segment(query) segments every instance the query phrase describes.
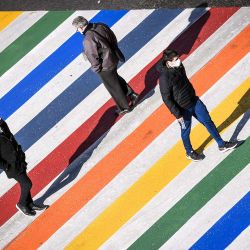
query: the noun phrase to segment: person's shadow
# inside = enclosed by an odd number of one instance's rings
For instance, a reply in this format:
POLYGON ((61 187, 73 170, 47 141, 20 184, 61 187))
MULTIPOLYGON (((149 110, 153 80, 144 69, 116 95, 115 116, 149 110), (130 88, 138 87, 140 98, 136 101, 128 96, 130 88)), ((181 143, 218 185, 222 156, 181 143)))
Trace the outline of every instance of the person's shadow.
POLYGON ((46 199, 67 185, 75 179, 78 175, 83 165, 91 156, 94 151, 105 137, 109 130, 115 123, 119 116, 115 112, 115 106, 112 106, 105 112, 98 122, 96 126, 91 132, 88 137, 77 149, 74 154, 70 157, 69 161, 69 165, 42 196, 36 200, 36 203, 43 204, 46 199))
MULTIPOLYGON (((61 175, 56 179, 43 196, 39 198, 36 202, 40 204, 44 202, 47 198, 74 180, 78 175, 83 165, 89 158, 97 147, 118 118, 115 112, 115 107, 111 107, 113 108, 108 109, 102 117, 95 128, 90 134, 86 140, 81 144, 69 160, 69 165, 61 175), (99 139, 96 141, 97 138, 101 138, 99 139)), ((187 26, 188 30, 184 35, 180 36, 173 40, 173 41, 168 47, 177 50, 181 57, 184 54, 188 54, 197 38, 203 26, 206 22, 210 15, 209 11, 199 19, 199 22, 194 24, 189 29, 189 25, 187 26)), ((154 93, 152 90, 157 84, 159 74, 156 68, 157 62, 149 70, 146 74, 145 79, 145 87, 140 94, 140 99, 141 101, 146 95, 146 99, 154 93)), ((203 8, 207 7, 207 3, 203 3, 195 8, 188 19, 191 25, 197 17, 198 8, 203 8)))
MULTIPOLYGON (((191 50, 196 40, 199 40, 199 35, 203 27, 209 18, 211 13, 205 9, 208 5, 206 2, 197 6, 192 12, 189 18, 189 23, 182 34, 177 36, 171 43, 167 48, 172 49, 177 51, 181 59, 184 60, 191 50), (198 21, 194 22, 197 18, 197 12, 200 12, 200 8, 204 8, 203 12, 207 12, 201 16, 198 21)), ((159 76, 159 73, 157 69, 157 65, 161 62, 158 60, 147 72, 145 76, 145 89, 141 92, 140 97, 141 102, 146 99, 150 97, 155 93, 154 89, 157 84, 159 76)))
MULTIPOLYGON (((218 131, 220 132, 226 128, 230 125, 237 119, 242 115, 243 115, 242 119, 239 122, 233 134, 230 139, 232 141, 236 141, 238 136, 240 132, 248 121, 250 117, 250 90, 248 90, 243 96, 238 103, 238 105, 237 107, 225 121, 217 127, 218 131)), ((208 143, 213 139, 210 135, 202 144, 196 151, 200 153, 203 152, 208 143)))

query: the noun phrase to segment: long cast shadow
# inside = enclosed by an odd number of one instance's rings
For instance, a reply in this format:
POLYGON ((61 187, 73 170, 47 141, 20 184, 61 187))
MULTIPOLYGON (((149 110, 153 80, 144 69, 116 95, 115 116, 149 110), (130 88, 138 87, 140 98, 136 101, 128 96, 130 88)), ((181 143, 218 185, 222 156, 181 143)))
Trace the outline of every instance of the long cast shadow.
MULTIPOLYGON (((218 131, 220 132, 226 128, 230 125, 237 119, 242 115, 243 115, 242 119, 241 120, 238 124, 232 136, 231 135, 231 140, 236 140, 240 132, 249 119, 250 115, 250 90, 248 90, 242 97, 238 103, 238 105, 237 107, 225 121, 217 127, 218 131)), ((197 150, 199 153, 203 152, 208 143, 213 139, 210 135, 202 144, 197 150)))
MULTIPOLYGON (((109 130, 114 124, 117 118, 115 114, 115 106, 106 111, 100 120, 95 128, 90 134, 86 140, 81 144, 69 160, 69 166, 65 170, 54 182, 49 188, 43 196, 39 198, 36 202, 42 203, 50 196, 55 193, 68 184, 74 180, 78 175, 81 169, 83 164, 87 161, 92 154, 96 147, 98 146, 109 130)), ((196 7, 191 14, 189 18, 190 23, 187 27, 187 29, 182 36, 178 36, 168 47, 171 48, 176 49, 181 56, 189 53, 201 30, 204 25, 210 16, 210 12, 208 10, 201 18, 189 28, 189 25, 193 23, 197 15, 198 8, 203 8, 207 7, 207 3, 204 3, 196 7)), ((147 98, 153 94, 153 91, 151 91, 157 84, 157 80, 159 76, 158 71, 155 69, 158 62, 150 68, 146 74, 145 79, 145 87, 140 94, 140 100, 146 96, 147 98)))
POLYGON ((107 110, 103 115, 98 122, 97 126, 92 130, 88 137, 77 149, 74 154, 70 157, 69 161, 69 165, 62 173, 53 183, 45 193, 38 199, 35 201, 39 204, 43 204, 46 199, 67 185, 75 179, 78 175, 83 165, 91 156, 94 151, 105 137, 109 130, 115 123, 118 117, 115 113, 115 107, 113 106, 107 110))
MULTIPOLYGON (((194 23, 193 22, 195 21, 197 14, 196 14, 200 7, 201 8, 205 8, 209 5, 205 2, 197 6, 192 12, 189 18, 189 23, 182 34, 177 36, 167 48, 176 50, 179 54, 182 60, 185 59, 191 50, 194 44, 197 39, 199 40, 199 35, 203 27, 209 18, 210 16, 210 11, 207 11, 204 9, 205 14, 201 17, 194 23)), ((159 74, 160 73, 156 70, 157 66, 160 62, 160 60, 158 60, 147 72, 145 76, 145 87, 143 91, 141 92, 140 96, 141 102, 144 97, 148 98, 154 94, 154 89, 158 82, 159 74)))

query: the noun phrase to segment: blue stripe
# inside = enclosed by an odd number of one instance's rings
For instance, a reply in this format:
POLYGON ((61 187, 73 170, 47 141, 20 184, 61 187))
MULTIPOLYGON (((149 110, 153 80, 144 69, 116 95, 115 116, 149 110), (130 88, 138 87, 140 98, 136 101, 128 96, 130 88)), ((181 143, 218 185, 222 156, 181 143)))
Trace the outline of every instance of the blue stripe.
MULTIPOLYGON (((63 44, 52 54, 46 59, 38 66, 28 75, 22 80, 10 91, 4 96, 0 100, 0 107, 5 107, 0 109, 0 116, 6 119, 11 115, 27 101, 49 81, 57 74, 77 57, 81 53, 82 49, 82 35, 78 33, 75 33, 63 44)), ((109 26, 111 26, 124 16, 128 11, 125 10, 111 11, 104 10, 99 12, 90 22, 99 22, 104 20, 109 26)))
MULTIPOLYGON (((95 89, 99 86, 101 82, 97 75, 95 74, 89 69, 70 86, 59 96, 52 102, 29 123, 16 134, 17 138, 22 144, 25 150, 26 150, 68 113, 93 91, 95 89)), ((175 10, 157 10, 152 13, 131 32, 119 43, 119 46, 122 50, 128 59, 134 54, 151 39, 162 29, 178 15, 183 10, 177 9, 175 10)))
POLYGON ((205 233, 191 248, 191 250, 199 250, 197 249, 203 250, 207 249, 212 250, 217 250, 224 249, 242 232, 250 225, 250 191, 244 197, 215 224, 214 224, 212 228, 205 233))

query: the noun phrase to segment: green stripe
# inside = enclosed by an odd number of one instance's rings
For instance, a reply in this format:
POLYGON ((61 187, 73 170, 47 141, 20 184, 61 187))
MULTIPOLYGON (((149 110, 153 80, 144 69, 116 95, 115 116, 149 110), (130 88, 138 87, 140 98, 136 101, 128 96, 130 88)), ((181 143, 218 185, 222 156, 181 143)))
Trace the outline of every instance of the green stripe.
POLYGON ((38 44, 56 28, 66 19, 71 15, 72 15, 73 11, 51 11, 46 14, 33 25, 25 32, 5 49, 5 50, 0 53, 0 76, 2 75, 15 64, 24 56, 38 44))
POLYGON ((160 247, 172 236, 199 210, 244 168, 250 161, 250 136, 243 145, 236 149, 213 170, 205 177, 188 193, 166 213, 153 225, 136 241, 127 249, 157 249, 160 247))

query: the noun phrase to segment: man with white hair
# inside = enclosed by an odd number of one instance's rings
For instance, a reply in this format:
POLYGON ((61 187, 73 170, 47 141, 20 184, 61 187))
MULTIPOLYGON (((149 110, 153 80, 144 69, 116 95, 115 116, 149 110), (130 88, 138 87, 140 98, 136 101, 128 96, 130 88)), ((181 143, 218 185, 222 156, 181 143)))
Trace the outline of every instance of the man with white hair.
POLYGON ((83 16, 79 16, 74 19, 72 24, 77 30, 85 36, 83 42, 84 48, 84 52, 91 65, 92 70, 99 75, 104 84, 104 85, 114 100, 117 106, 117 112, 119 115, 127 113, 131 111, 136 104, 139 96, 133 90, 121 76, 117 72, 117 68, 119 61, 124 62, 125 58, 118 46, 116 37, 112 30, 104 23, 89 23, 83 16))

